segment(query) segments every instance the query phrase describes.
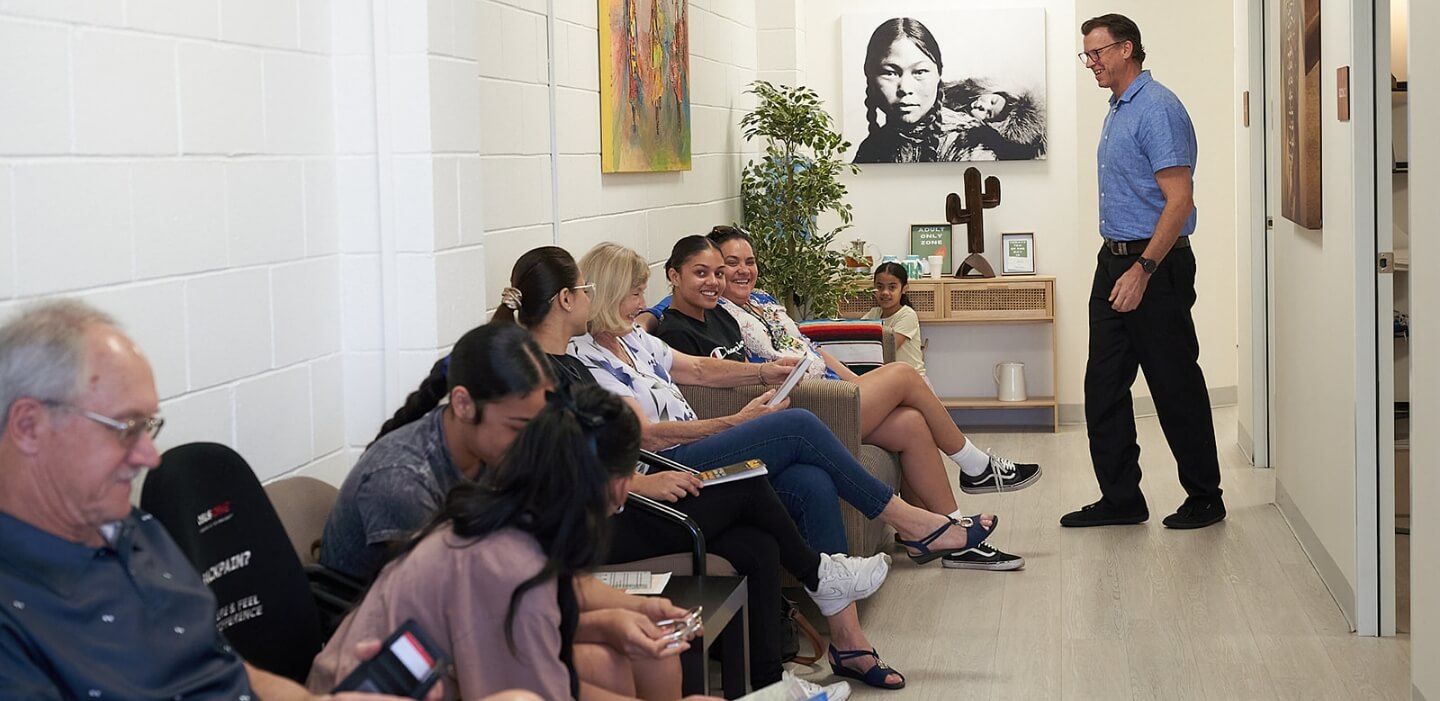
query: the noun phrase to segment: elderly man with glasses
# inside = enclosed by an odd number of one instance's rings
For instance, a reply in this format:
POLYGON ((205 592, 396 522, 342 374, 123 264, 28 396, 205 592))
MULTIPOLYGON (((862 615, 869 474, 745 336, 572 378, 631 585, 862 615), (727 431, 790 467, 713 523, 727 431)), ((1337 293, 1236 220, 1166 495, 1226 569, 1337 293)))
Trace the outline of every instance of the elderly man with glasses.
POLYGON ((1222 521, 1226 514, 1221 495, 1219 465, 1207 387, 1198 361, 1199 346, 1191 310, 1196 300, 1196 260, 1189 244, 1197 222, 1193 198, 1193 176, 1197 158, 1197 138, 1189 115, 1176 95, 1142 68, 1146 55, 1137 25, 1124 15, 1106 14, 1082 24, 1084 50, 1077 55, 1099 86, 1112 92, 1098 147, 1099 233, 1103 238, 1089 301, 1089 352, 1085 380, 1085 406, 1091 456, 1102 499, 1062 517, 1061 526, 1075 527, 1136 524, 1149 519, 1148 507, 1140 487, 1141 473, 1131 390, 1139 369, 1143 369, 1188 498, 1163 524, 1171 528, 1200 528, 1222 521))
MULTIPOLYGON (((19 699, 207 699, 237 701, 315 698, 296 683, 248 666, 225 642, 215 626, 215 599, 158 521, 130 505, 131 484, 145 470, 157 466, 160 458, 154 439, 163 425, 151 367, 136 345, 106 315, 78 301, 54 301, 31 307, 0 330, 0 566, 0 696, 19 699)), ((341 694, 337 698, 381 699, 371 694, 341 694)), ((364 652, 373 655, 379 643, 366 643, 364 652)))

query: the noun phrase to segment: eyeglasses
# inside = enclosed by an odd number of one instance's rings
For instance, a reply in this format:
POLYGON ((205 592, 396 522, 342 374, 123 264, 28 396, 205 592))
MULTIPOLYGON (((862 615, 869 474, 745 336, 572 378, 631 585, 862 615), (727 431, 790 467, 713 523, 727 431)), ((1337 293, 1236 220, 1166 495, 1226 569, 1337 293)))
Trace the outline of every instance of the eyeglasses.
POLYGON ((121 420, 109 417, 65 403, 46 401, 45 404, 56 407, 66 409, 115 431, 122 445, 127 446, 133 446, 143 434, 154 440, 165 424, 165 419, 158 414, 142 419, 121 420))
MULTIPOLYGON (((562 289, 568 289, 575 292, 586 292, 587 295, 592 296, 596 287, 596 283, 590 283, 586 284, 562 289)), ((558 290, 550 299, 549 302, 553 303, 558 297, 560 293, 558 290)))
POLYGON ((1076 56, 1083 65, 1087 66, 1099 61, 1101 52, 1111 47, 1126 43, 1122 40, 1092 50, 1079 52, 1076 56))

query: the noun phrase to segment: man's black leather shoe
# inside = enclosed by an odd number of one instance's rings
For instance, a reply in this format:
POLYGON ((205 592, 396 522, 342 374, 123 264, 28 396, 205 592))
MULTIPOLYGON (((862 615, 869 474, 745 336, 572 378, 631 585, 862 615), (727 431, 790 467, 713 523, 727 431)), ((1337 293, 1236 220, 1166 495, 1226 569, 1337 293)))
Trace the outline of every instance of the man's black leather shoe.
POLYGON ((1166 517, 1162 522, 1165 527, 1175 529, 1193 529, 1206 527, 1224 520, 1227 514, 1223 502, 1218 501, 1210 502, 1194 502, 1188 501, 1179 507, 1176 513, 1166 517))
POLYGON ((1060 525, 1064 527, 1085 527, 1140 524, 1149 519, 1148 509, 1142 504, 1138 509, 1120 509, 1103 500, 1087 505, 1078 510, 1064 515, 1060 520, 1060 525))

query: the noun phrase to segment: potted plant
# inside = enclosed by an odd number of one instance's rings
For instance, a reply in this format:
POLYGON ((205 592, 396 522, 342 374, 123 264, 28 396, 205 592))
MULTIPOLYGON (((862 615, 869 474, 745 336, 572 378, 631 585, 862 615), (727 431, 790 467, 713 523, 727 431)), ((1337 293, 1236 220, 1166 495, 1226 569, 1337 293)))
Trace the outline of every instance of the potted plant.
POLYGON ((741 185, 745 227, 749 230, 760 266, 758 284, 785 304, 795 319, 838 316, 838 302, 860 290, 863 278, 846 267, 845 254, 831 248, 836 236, 851 225, 851 206, 844 201, 847 190, 840 180, 841 173, 857 173, 859 168, 839 158, 851 145, 842 138, 815 92, 805 87, 776 86, 766 81, 755 81, 746 92, 756 96, 757 106, 740 121, 746 141, 763 139, 763 152, 743 168, 741 185), (829 231, 820 231, 817 218, 827 211, 837 215, 841 225, 829 231))

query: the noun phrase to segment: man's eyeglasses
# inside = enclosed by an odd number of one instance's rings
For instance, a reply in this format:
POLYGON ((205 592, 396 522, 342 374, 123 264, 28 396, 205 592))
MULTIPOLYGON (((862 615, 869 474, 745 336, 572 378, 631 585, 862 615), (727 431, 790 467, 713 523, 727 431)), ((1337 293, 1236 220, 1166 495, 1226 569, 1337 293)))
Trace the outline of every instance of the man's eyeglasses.
POLYGON ((1126 42, 1122 40, 1092 50, 1079 52, 1076 56, 1083 65, 1087 66, 1099 61, 1101 52, 1109 48, 1126 42))
POLYGON ((45 404, 56 407, 66 409, 115 431, 122 445, 131 446, 135 444, 142 435, 148 435, 152 440, 156 438, 165 423, 165 419, 158 414, 146 418, 122 420, 109 417, 65 403, 46 401, 45 404))

